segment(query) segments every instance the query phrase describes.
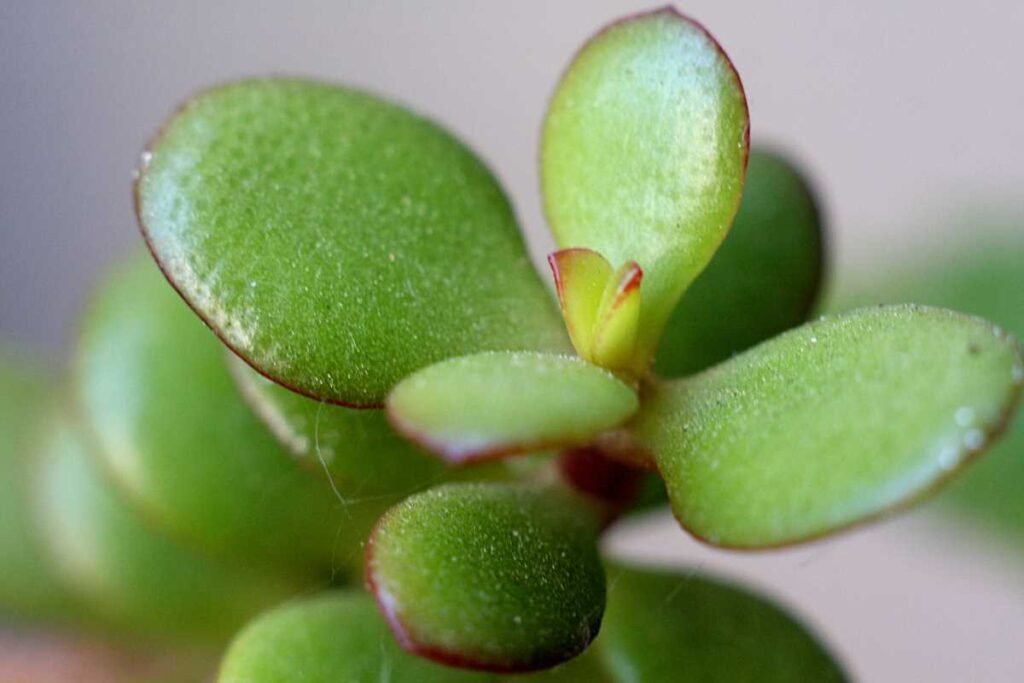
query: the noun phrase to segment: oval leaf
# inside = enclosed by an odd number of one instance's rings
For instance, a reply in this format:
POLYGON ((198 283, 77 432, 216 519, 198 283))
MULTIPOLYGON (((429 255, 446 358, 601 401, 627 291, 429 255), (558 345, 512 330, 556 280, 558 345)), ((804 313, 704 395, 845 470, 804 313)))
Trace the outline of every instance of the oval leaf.
POLYGON ((510 353, 492 352, 448 360, 420 371, 398 384, 388 399, 388 415, 398 431, 452 462, 464 462, 584 443, 625 420, 636 411, 638 404, 636 393, 609 372, 575 357, 526 352, 510 353))
POLYGON ((367 578, 399 642, 411 652, 455 666, 501 671, 522 671, 550 667, 580 653, 597 634, 605 601, 604 573, 596 547, 596 525, 578 502, 556 490, 492 484, 451 484, 413 496, 387 513, 373 533, 367 555, 367 578))
POLYGON ((38 509, 43 541, 63 582, 116 628, 135 637, 172 637, 194 641, 215 642, 231 633, 255 613, 299 588, 268 576, 201 557, 150 531, 108 487, 71 422, 61 417, 51 425, 38 462, 37 487, 33 492, 38 509))
POLYGON ((703 269, 726 234, 739 203, 748 148, 748 114, 743 89, 734 68, 715 40, 699 25, 669 8, 619 21, 593 37, 576 56, 554 93, 544 126, 541 153, 542 192, 547 216, 559 247, 586 247, 601 253, 615 268, 634 260, 644 272, 638 354, 651 358, 664 324, 683 291, 703 269))
POLYGON ((1024 381, 1024 368, 1017 343, 989 322, 944 310, 912 306, 891 306, 863 310, 802 326, 696 376, 655 386, 634 424, 637 436, 651 452, 666 481, 674 512, 685 529, 714 544, 742 547, 773 546, 811 538, 879 514, 918 497, 949 477, 975 454, 983 450, 1004 427, 1024 381))
POLYGON ((385 681, 391 683, 486 683, 496 681, 493 675, 459 670, 439 665, 403 652, 388 632, 388 626, 376 609, 372 598, 367 594, 348 591, 327 594, 287 604, 259 617, 239 634, 225 656, 218 679, 218 683, 320 683, 385 681))
POLYGON ((768 151, 752 151, 741 204, 730 232, 710 264, 687 291, 671 315, 660 344, 654 368, 661 376, 676 377, 695 373, 805 321, 814 306, 822 282, 824 263, 821 215, 808 183, 786 159, 768 151))
MULTIPOLYGON (((871 286, 848 293, 844 298, 866 303, 902 300, 926 304, 947 306, 985 317, 1000 324, 1019 338, 1024 338, 1024 287, 1024 234, 1009 234, 986 238, 976 233, 972 223, 970 243, 961 243, 944 253, 934 254, 926 263, 911 267, 903 266, 894 273, 872 273, 871 286)), ((995 529, 1007 532, 1020 544, 1024 544, 1024 452, 1024 422, 1018 414, 1011 424, 1005 439, 953 484, 937 502, 948 504, 948 509, 967 514, 995 529)))
POLYGON ((98 454, 119 485, 147 517, 182 539, 199 544, 211 552, 255 562, 285 564, 303 570, 330 571, 336 561, 357 570, 361 557, 360 544, 389 502, 380 500, 338 501, 328 482, 303 470, 277 443, 242 400, 227 369, 224 349, 168 287, 151 262, 140 259, 117 274, 102 288, 87 314, 76 366, 76 392, 86 425, 96 437, 98 454))
POLYGON ((803 681, 840 683, 847 679, 821 643, 804 627, 778 607, 746 591, 698 575, 615 567, 610 568, 608 606, 597 649, 618 683, 673 683, 683 680, 729 683, 736 681, 757 681, 761 683, 785 683, 803 681))
POLYGON ((490 173, 465 147, 437 126, 394 105, 353 90, 294 80, 256 80, 234 84, 202 94, 174 117, 146 153, 136 190, 139 219, 152 251, 167 276, 194 309, 232 349, 267 376, 317 399, 360 406, 381 405, 391 386, 407 374, 445 358, 485 350, 564 350, 567 343, 559 316, 529 260, 508 202, 490 173))
POLYGON ((60 583, 40 543, 32 503, 29 496, 29 479, 42 435, 44 417, 50 409, 50 379, 44 370, 16 354, 4 352, 0 354, 0 614, 25 619, 61 619, 72 616, 78 611, 72 597, 60 583))

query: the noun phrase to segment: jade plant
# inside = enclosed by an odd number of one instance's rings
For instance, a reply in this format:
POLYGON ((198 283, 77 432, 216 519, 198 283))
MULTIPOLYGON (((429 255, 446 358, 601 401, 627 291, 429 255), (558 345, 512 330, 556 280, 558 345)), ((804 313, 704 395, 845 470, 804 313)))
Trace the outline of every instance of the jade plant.
POLYGON ((272 78, 235 82, 195 96, 166 123, 143 154, 134 188, 139 223, 151 257, 128 262, 101 286, 87 312, 65 390, 47 399, 42 374, 21 361, 4 366, 1 542, 12 570, 0 583, 5 603, 23 615, 214 653, 250 617, 291 597, 241 630, 222 659, 220 682, 309 681, 641 681, 696 680, 844 680, 842 669, 806 627, 766 600, 708 577, 643 569, 601 556, 600 534, 620 516, 666 500, 683 530, 721 548, 766 549, 811 540, 903 507, 947 481, 996 439, 1011 418, 1024 378, 1018 342, 988 321, 944 309, 911 304, 876 306, 812 320, 825 266, 821 213, 806 179, 779 153, 751 148, 748 108, 738 73, 706 29, 670 8, 628 17, 597 33, 574 57, 551 98, 540 140, 540 186, 555 243, 547 276, 533 268, 508 200, 490 171, 465 145, 434 123, 369 93, 310 81, 272 78))

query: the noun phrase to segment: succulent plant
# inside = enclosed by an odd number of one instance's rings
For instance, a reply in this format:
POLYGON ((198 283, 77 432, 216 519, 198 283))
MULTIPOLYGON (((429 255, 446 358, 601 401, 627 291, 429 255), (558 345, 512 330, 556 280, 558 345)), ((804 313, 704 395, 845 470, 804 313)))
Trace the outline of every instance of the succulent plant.
MULTIPOLYGON (((985 449, 1007 425, 1024 381, 1024 363, 1017 341, 984 319, 915 304, 872 307, 810 321, 825 270, 821 214, 806 179, 777 152, 750 150, 748 109, 740 79, 724 51, 703 27, 669 8, 623 19, 597 34, 575 56, 552 97, 542 133, 540 164, 544 207, 559 250, 549 256, 551 289, 532 266, 507 198, 486 166, 452 134, 397 105, 354 89, 292 79, 252 79, 206 91, 177 111, 145 151, 134 189, 144 239, 166 282, 146 258, 127 265, 102 286, 86 317, 65 401, 19 400, 9 426, 8 468, 27 451, 34 476, 13 476, 0 538, 51 573, 16 575, 39 615, 56 609, 48 577, 105 630, 173 637, 200 648, 216 644, 267 605, 319 588, 330 592, 277 607, 242 630, 223 661, 221 682, 354 680, 489 681, 529 677, 566 681, 668 681, 685 669, 697 680, 843 680, 842 670, 807 630, 773 605, 715 580, 626 567, 601 557, 600 533, 657 478, 682 528, 713 545, 755 549, 802 542, 876 517, 926 495, 985 449)), ((8 398, 30 384, 11 371, 3 376, 8 398)))

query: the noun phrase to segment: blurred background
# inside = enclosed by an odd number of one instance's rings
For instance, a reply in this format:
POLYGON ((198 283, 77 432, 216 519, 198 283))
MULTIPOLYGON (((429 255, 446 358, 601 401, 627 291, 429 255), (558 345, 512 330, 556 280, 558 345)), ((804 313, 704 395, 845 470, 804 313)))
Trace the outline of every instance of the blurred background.
MULTIPOLYGON (((537 261, 552 247, 540 212, 535 161, 538 130, 548 95, 576 47, 605 22, 650 6, 609 0, 509 3, 461 1, 205 2, 7 1, 0 10, 0 339, 59 354, 71 343, 78 308, 103 267, 139 245, 130 195, 131 173, 143 143, 182 100, 197 89, 242 76, 266 74, 305 75, 364 87, 423 112, 455 131, 491 164, 513 198, 537 261)), ((801 162, 819 189, 829 220, 833 287, 871 280, 874 271, 998 231, 1022 231, 1024 177, 1020 35, 1024 29, 1024 3, 1000 0, 955 9, 917 0, 896 3, 744 2, 693 0, 677 7, 705 24, 724 46, 741 74, 750 104, 753 142, 784 149, 801 162)), ((972 522, 927 506, 903 518, 803 548, 772 554, 740 555, 701 548, 664 517, 640 522, 641 535, 617 534, 610 542, 621 553, 738 576, 789 603, 824 635, 860 680, 1019 681, 1024 613, 1024 551, 972 522)), ((0 644, 0 675, 30 648, 14 637, 7 654, 0 644)))

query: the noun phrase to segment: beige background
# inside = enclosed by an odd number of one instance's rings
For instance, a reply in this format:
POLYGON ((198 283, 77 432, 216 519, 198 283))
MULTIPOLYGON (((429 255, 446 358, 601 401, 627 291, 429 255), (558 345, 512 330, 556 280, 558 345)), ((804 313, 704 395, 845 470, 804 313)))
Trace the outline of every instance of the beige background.
MULTIPOLYGON (((142 143, 175 105, 192 90, 239 76, 271 73, 308 75, 365 86, 431 115, 457 131, 485 157, 508 185, 538 258, 549 248, 535 188, 535 137, 548 93, 575 47, 603 22, 646 6, 625 2, 342 1, 324 2, 151 2, 2 0, 0 15, 0 338, 56 349, 68 343, 78 306, 98 268, 137 243, 129 196, 130 173, 142 143)), ((828 206, 838 273, 939 241, 953 229, 968 229, 978 207, 1024 217, 1024 140, 1021 36, 1024 32, 1024 2, 863 2, 693 0, 679 8, 706 23, 732 56, 748 89, 754 141, 786 147, 814 173, 828 206)), ((1024 563, 975 533, 920 515, 802 550, 769 556, 741 557, 700 549, 664 521, 647 525, 642 544, 621 538, 616 544, 661 560, 683 559, 748 577, 785 597, 824 630, 863 681, 1018 681, 1024 660, 1024 563)))

